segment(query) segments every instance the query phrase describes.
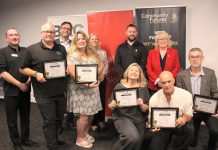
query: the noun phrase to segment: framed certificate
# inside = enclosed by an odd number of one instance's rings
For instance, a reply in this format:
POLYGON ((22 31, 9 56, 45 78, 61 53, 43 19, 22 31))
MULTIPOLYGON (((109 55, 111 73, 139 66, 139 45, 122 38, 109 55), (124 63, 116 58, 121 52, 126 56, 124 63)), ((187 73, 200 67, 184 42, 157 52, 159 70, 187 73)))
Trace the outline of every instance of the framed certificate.
POLYGON ((137 100, 139 97, 139 92, 138 88, 127 88, 123 89, 113 90, 114 100, 116 101, 117 105, 117 107, 125 107, 136 106, 137 104, 137 100))
POLYGON ((179 112, 179 108, 163 107, 151 107, 150 114, 150 128, 175 128, 176 126, 176 121, 178 117, 179 112))
POLYGON ((209 114, 213 114, 217 113, 218 99, 218 98, 209 97, 195 94, 194 96, 193 109, 198 112, 208 113, 209 114))
POLYGON ((44 73, 44 78, 47 79, 57 78, 66 77, 66 62, 65 60, 61 60, 59 61, 54 61, 44 62, 43 65, 44 69, 43 67, 44 70, 43 75, 44 73))
POLYGON ((83 65, 75 65, 75 81, 77 84, 81 84, 92 83, 98 80, 98 65, 96 64, 85 64, 83 65))

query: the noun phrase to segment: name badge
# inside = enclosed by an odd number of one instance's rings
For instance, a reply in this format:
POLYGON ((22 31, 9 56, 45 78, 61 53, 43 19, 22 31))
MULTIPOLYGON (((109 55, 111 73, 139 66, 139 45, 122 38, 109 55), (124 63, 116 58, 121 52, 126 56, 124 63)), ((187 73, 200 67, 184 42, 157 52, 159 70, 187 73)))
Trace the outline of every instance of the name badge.
POLYGON ((11 54, 12 57, 18 57, 18 54, 11 54))

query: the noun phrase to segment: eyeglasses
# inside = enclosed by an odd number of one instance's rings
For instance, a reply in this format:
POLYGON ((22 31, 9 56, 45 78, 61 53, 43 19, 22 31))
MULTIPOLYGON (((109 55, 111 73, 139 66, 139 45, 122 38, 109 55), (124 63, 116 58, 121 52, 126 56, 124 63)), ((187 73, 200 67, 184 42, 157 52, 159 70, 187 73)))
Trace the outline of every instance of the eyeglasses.
POLYGON ((191 59, 196 59, 194 58, 199 59, 203 56, 198 55, 196 56, 190 56, 191 59))
POLYGON ((48 33, 53 34, 56 32, 54 31, 50 31, 46 30, 48 31, 41 31, 47 34, 50 34, 48 33))
POLYGON ((70 32, 71 28, 62 27, 61 29, 65 30, 69 30, 70 32))
POLYGON ((162 38, 160 39, 156 39, 159 41, 168 40, 166 38, 162 38))

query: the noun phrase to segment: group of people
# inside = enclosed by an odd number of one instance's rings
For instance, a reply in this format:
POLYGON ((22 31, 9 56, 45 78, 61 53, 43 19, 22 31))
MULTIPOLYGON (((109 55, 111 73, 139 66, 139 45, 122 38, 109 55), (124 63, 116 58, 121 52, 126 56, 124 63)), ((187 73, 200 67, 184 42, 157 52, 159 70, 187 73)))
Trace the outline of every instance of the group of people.
POLYGON ((142 87, 141 80, 142 82, 145 74, 149 82, 144 81, 144 92, 149 91, 151 98, 146 94, 142 95, 139 89, 138 111, 133 110, 137 108, 118 108, 113 96, 111 98, 108 105, 113 111, 113 118, 116 128, 119 133, 119 139, 115 145, 115 150, 138 150, 143 140, 141 134, 142 130, 139 125, 145 125, 145 122, 137 112, 141 112, 150 111, 152 107, 170 107, 179 109, 179 116, 175 123, 176 127, 175 129, 151 129, 154 133, 150 145, 150 150, 166 150, 170 142, 172 142, 170 148, 174 150, 187 150, 189 146, 196 146, 197 142, 200 125, 202 121, 205 123, 208 128, 209 134, 208 150, 215 150, 218 138, 218 130, 216 126, 218 125, 218 113, 213 114, 201 113, 193 111, 193 98, 194 94, 218 98, 217 79, 213 70, 202 66, 203 58, 204 60, 203 51, 199 48, 192 48, 189 52, 188 56, 190 63, 190 67, 182 71, 181 70, 178 51, 172 48, 169 34, 165 31, 159 31, 155 37, 155 48, 151 50, 147 51, 142 44, 137 41, 136 38, 138 33, 135 25, 131 24, 126 27, 126 41, 117 47, 115 61, 115 65, 118 71, 123 78, 119 84, 114 89, 138 87, 140 89, 142 87), (133 67, 136 63, 138 67, 133 67), (135 117, 136 114, 139 117, 135 117))
POLYGON ((84 32, 80 31, 77 32, 72 40, 69 39, 72 31, 72 24, 69 22, 62 22, 60 30, 61 35, 60 38, 55 40, 55 25, 49 22, 42 25, 40 34, 41 38, 39 42, 26 48, 19 46, 20 38, 19 31, 15 28, 9 28, 6 32, 6 39, 8 46, 0 50, 0 74, 3 81, 5 108, 7 118, 7 122, 11 140, 15 150, 22 150, 24 146, 37 146, 40 144, 35 141, 29 139, 30 94, 30 84, 32 84, 34 92, 34 96, 43 119, 43 131, 47 144, 48 150, 54 150, 58 148, 56 146, 66 144, 58 137, 63 127, 63 122, 64 114, 66 114, 67 126, 70 130, 73 128, 74 113, 79 114, 76 125, 77 133, 76 145, 87 148, 91 148, 95 139, 88 133, 93 121, 94 115, 96 115, 94 127, 101 123, 101 128, 105 127, 103 123, 105 118, 103 108, 105 104, 104 102, 105 90, 105 79, 108 68, 106 52, 100 48, 100 42, 97 34, 92 34, 88 38, 84 32), (95 82, 90 84, 75 84, 75 64, 98 64, 98 75, 99 79, 95 82), (44 72, 44 63, 54 61, 67 61, 66 76, 59 78, 46 79, 44 72), (18 110, 20 117, 20 134, 17 125, 17 118, 18 110), (100 93, 99 90, 99 86, 101 86, 100 93))
MULTIPOLYGON (((94 130, 97 126, 103 129, 105 118, 105 107, 106 77, 108 69, 107 55, 105 51, 101 49, 98 35, 93 33, 88 36, 82 31, 76 32, 72 40, 69 38, 72 31, 72 24, 69 22, 62 22, 60 30, 60 38, 55 40, 55 26, 49 22, 41 25, 41 41, 26 48, 19 46, 20 38, 18 30, 14 28, 9 28, 6 32, 6 40, 9 45, 0 50, 0 75, 3 80, 3 84, 6 116, 10 137, 15 150, 22 150, 24 146, 37 146, 38 143, 29 139, 30 94, 30 84, 32 84, 36 101, 43 119, 43 131, 47 144, 48 150, 56 150, 58 145, 62 145, 66 143, 59 138, 59 134, 63 127, 63 122, 64 114, 67 114, 66 119, 66 124, 69 129, 73 129, 74 114, 78 114, 78 118, 76 124, 77 137, 76 138, 76 145, 85 148, 91 148, 96 139, 89 134, 90 128, 94 130), (83 64, 98 64, 98 80, 89 84, 76 84, 75 79, 75 65, 81 65, 83 64), (44 62, 61 61, 63 60, 67 62, 66 73, 66 77, 46 79, 44 75, 44 62), (20 133, 18 132, 17 119, 18 110, 19 111, 21 127, 20 133)), ((218 136, 218 114, 209 115, 205 113, 193 112, 193 98, 194 94, 198 94, 206 96, 218 97, 217 80, 214 71, 208 68, 202 67, 203 57, 203 51, 198 48, 194 48, 189 51, 189 55, 190 67, 182 72, 179 61, 179 55, 176 49, 171 48, 170 35, 165 31, 159 31, 155 37, 155 48, 148 51, 145 49, 144 45, 136 40, 138 32, 135 25, 131 24, 126 27, 126 41, 117 47, 115 58, 115 66, 121 78, 120 82, 115 86, 114 90, 133 88, 137 88, 139 92, 139 97, 137 100, 137 106, 131 107, 119 107, 112 93, 107 106, 112 110, 112 117, 116 128, 119 134, 119 139, 114 146, 114 150, 140 150, 144 139, 145 127, 149 112, 152 107, 174 107, 179 108, 179 116, 176 122, 176 128, 172 129, 151 129, 154 134, 150 146, 151 150, 165 150, 172 139, 172 149, 187 150, 189 146, 196 146, 200 125, 203 120, 208 127, 209 135, 208 150, 215 150, 218 136)))

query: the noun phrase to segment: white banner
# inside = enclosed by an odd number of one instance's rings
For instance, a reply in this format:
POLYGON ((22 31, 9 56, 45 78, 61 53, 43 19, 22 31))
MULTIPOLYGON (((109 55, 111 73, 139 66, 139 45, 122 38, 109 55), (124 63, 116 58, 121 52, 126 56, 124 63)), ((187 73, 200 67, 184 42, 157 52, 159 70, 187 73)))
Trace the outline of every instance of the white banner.
POLYGON ((62 22, 67 21, 67 22, 71 22, 71 23, 73 27, 72 32, 72 36, 78 31, 80 30, 84 31, 88 36, 88 30, 87 15, 85 14, 81 15, 74 15, 58 16, 48 16, 48 21, 53 23, 55 26, 56 33, 56 37, 57 39, 60 35, 59 30, 62 22))

